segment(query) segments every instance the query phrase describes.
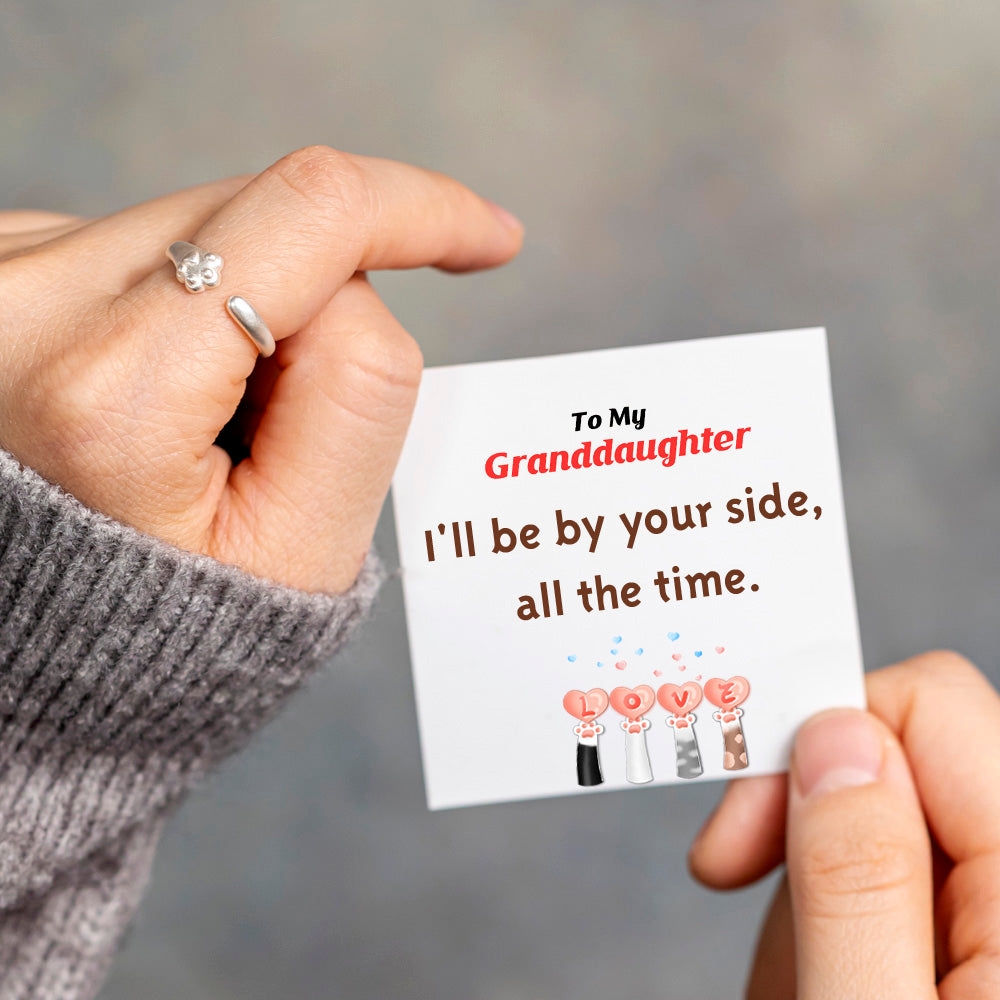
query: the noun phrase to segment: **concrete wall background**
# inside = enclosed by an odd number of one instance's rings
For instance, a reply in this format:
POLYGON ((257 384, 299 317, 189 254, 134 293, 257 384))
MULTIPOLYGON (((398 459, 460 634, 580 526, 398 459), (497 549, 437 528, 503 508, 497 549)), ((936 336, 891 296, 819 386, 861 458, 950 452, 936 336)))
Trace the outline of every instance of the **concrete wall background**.
MULTIPOLYGON (((215 175, 259 169, 291 148, 315 142, 416 162, 452 173, 521 216, 529 232, 523 256, 507 270, 462 279, 430 273, 380 275, 375 283, 436 364, 818 324, 828 325, 864 647, 871 668, 931 646, 956 646, 998 678, 995 625, 1000 589, 1000 397, 999 173, 1000 7, 891 0, 622 3, 357 0, 158 2, 9 0, 0 7, 0 204, 97 214, 215 175)), ((321 997, 498 1000, 575 997, 729 998, 738 994, 766 889, 719 897, 695 887, 684 870, 685 848, 719 792, 712 786, 426 813, 423 798, 399 582, 387 586, 375 620, 351 649, 168 825, 150 892, 102 1000, 254 1000, 321 997)), ((381 552, 395 558, 389 513, 378 532, 381 552)))

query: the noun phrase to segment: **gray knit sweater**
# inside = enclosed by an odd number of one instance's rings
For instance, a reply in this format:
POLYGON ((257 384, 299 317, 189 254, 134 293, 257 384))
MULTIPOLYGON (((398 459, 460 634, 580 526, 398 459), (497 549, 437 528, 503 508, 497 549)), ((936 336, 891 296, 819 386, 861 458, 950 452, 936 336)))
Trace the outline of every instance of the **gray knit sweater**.
POLYGON ((309 594, 253 577, 205 556, 185 552, 95 512, 0 450, 0 999, 5 1000, 83 1000, 95 996, 118 942, 140 899, 164 816, 214 764, 240 746, 316 666, 330 657, 370 605, 379 582, 378 564, 370 557, 351 590, 342 596, 309 594))

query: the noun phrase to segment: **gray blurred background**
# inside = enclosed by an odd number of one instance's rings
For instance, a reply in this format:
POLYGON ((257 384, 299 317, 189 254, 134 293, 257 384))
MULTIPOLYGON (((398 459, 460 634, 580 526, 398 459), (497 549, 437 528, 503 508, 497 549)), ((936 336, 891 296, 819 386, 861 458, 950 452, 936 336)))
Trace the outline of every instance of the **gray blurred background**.
MULTIPOLYGON (((459 278, 424 272, 376 277, 376 285, 436 364, 809 325, 828 325, 847 502, 866 662, 872 668, 931 646, 955 646, 997 677, 996 628, 1000 572, 1000 351, 996 331, 1000 305, 1000 8, 982 3, 798 0, 576 3, 265 0, 206 2, 5 0, 0 6, 0 205, 97 214, 218 175, 260 169, 293 147, 315 143, 415 162, 453 174, 519 215, 528 227, 524 254, 504 271, 459 278)), ((723 897, 697 888, 685 871, 685 849, 720 791, 713 785, 427 813, 424 804, 400 587, 391 581, 367 630, 280 718, 173 819, 161 846, 151 891, 104 992, 102 1000, 258 1000, 311 998, 503 1000, 737 997, 770 885, 723 897)), ((387 512, 378 533, 381 552, 394 563, 393 525, 387 512)))

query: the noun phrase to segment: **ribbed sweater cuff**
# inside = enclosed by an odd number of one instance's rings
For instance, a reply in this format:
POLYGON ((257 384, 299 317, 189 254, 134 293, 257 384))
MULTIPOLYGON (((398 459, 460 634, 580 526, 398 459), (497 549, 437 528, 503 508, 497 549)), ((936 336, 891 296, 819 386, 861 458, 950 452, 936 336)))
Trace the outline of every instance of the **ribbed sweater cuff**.
POLYGON ((151 822, 199 775, 242 742, 317 665, 330 657, 371 604, 381 576, 376 559, 370 556, 351 590, 340 596, 310 594, 254 577, 210 558, 186 552, 97 513, 0 450, 0 907, 45 889, 62 870, 116 842, 131 828, 151 822))

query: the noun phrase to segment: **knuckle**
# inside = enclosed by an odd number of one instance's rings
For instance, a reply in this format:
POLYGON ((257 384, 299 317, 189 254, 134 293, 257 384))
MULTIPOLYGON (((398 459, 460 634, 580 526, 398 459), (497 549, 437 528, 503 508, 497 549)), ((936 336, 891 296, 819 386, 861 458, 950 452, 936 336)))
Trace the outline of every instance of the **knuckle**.
POLYGON ((878 912, 894 905, 896 892, 917 877, 926 861, 921 851, 911 842, 901 837, 866 833, 850 836, 848 831, 841 830, 834 839, 828 837, 809 846, 802 856, 795 872, 800 903, 809 915, 843 917, 878 912))
POLYGON ((959 653, 949 650, 933 650, 915 657, 906 664, 928 681, 933 681, 934 685, 946 684, 950 686, 962 688, 968 687, 979 688, 989 684, 984 674, 969 660, 959 653))
POLYGON ((393 329, 379 327, 373 330, 360 331, 349 338, 350 362, 370 379, 387 387, 397 387, 404 390, 415 390, 419 384, 423 368, 423 358, 421 350, 415 339, 401 328, 393 329))
POLYGON ((54 255, 37 247, 15 247, 5 252, 0 252, 0 300, 3 304, 2 316, 5 321, 9 320, 13 329, 29 320, 38 311, 38 301, 52 301, 53 273, 57 266, 54 255))
POLYGON ((976 680, 981 680, 984 675, 971 661, 961 654, 952 650, 943 649, 930 651, 921 657, 923 667, 932 672, 944 674, 956 679, 965 681, 976 680))
POLYGON ((326 213, 332 208, 358 220, 364 220, 370 217, 373 198, 368 175, 356 157, 326 146, 314 145, 294 151, 275 163, 270 170, 278 179, 314 206, 326 213))
POLYGON ((13 413, 9 414, 18 437, 31 442, 50 468, 70 477, 94 475, 105 459, 122 446, 123 430, 119 417, 121 394, 118 366, 105 364, 105 355, 84 356, 77 350, 57 354, 40 364, 27 369, 20 378, 12 400, 13 413))
POLYGON ((337 336, 326 339, 328 357, 320 362, 347 365, 357 370, 364 376, 381 383, 416 389, 422 376, 424 358, 419 344, 398 320, 382 305, 364 276, 356 275, 344 289, 349 302, 353 304, 354 318, 337 331, 337 336))
MULTIPOLYGON (((417 342, 400 327, 394 331, 382 329, 345 329, 339 333, 335 365, 345 376, 337 382, 335 391, 331 390, 333 399, 344 409, 357 417, 378 422, 408 411, 415 400, 423 369, 423 358, 417 342)), ((314 377, 324 392, 328 381, 318 370, 314 377)))
POLYGON ((101 382, 94 377, 94 373, 75 368, 71 376, 65 363, 60 359, 39 369, 25 383, 22 396, 22 416, 37 429, 77 437, 87 437, 87 431, 104 411, 105 395, 101 382))

